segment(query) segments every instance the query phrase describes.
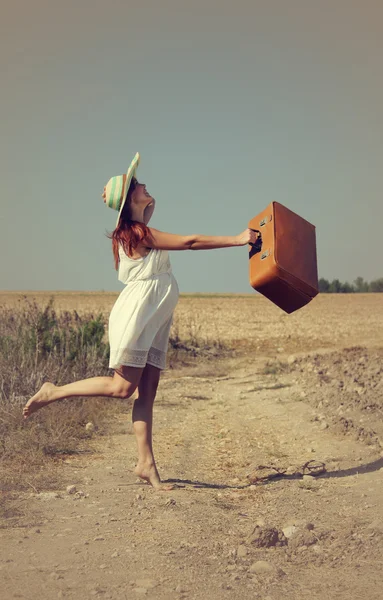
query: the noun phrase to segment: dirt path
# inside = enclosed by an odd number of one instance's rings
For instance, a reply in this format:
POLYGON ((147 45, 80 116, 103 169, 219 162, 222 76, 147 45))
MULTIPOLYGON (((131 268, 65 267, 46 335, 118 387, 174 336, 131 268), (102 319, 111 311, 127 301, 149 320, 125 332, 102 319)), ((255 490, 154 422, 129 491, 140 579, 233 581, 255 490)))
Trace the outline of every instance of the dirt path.
POLYGON ((337 413, 330 403, 319 409, 316 394, 337 398, 338 390, 322 389, 300 363, 288 369, 244 358, 222 362, 201 378, 201 370, 169 372, 161 382, 155 414, 155 449, 161 477, 179 481, 180 489, 160 494, 138 482, 132 472, 135 462, 135 445, 128 414, 117 416, 111 437, 94 439, 95 454, 90 457, 76 457, 65 462, 67 485, 75 484, 78 494, 58 493, 33 494, 23 500, 27 525, 1 531, 0 561, 1 599, 103 598, 126 599, 144 597, 159 600, 178 598, 262 600, 297 599, 380 599, 383 580, 381 550, 383 542, 383 460, 380 445, 376 438, 356 440, 355 429, 346 435, 330 417, 337 413), (291 474, 250 485, 248 475, 255 476, 257 465, 273 465, 291 474), (308 460, 324 461, 328 473, 318 477, 293 476, 308 460))

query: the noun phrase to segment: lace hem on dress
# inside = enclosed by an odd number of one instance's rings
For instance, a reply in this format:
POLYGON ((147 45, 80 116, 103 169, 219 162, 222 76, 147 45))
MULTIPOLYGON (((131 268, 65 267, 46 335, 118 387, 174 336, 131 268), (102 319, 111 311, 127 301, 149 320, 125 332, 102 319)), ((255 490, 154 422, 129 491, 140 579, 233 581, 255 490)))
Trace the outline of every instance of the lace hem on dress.
POLYGON ((116 351, 110 358, 110 368, 114 368, 121 365, 128 366, 133 366, 141 368, 145 367, 148 355, 148 351, 135 349, 122 349, 116 351))
POLYGON ((148 357, 147 362, 153 366, 158 367, 156 368, 165 369, 166 367, 166 353, 163 351, 153 347, 151 347, 148 353, 148 357))
POLYGON ((110 358, 109 367, 113 369, 122 366, 132 366, 140 368, 144 368, 147 363, 161 369, 166 369, 166 352, 160 350, 152 347, 148 351, 135 349, 136 350, 128 349, 123 349, 114 353, 110 358))

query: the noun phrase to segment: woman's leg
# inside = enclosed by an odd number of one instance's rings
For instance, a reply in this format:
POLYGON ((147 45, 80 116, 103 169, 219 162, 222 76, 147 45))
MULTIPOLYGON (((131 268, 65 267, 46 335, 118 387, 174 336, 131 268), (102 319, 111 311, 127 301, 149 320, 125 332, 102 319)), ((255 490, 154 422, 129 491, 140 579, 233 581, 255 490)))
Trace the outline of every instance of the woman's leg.
POLYGON ((50 403, 66 398, 77 397, 92 397, 96 396, 122 398, 128 398, 133 394, 137 387, 144 369, 136 367, 122 366, 119 370, 115 372, 113 377, 95 377, 75 382, 62 386, 57 386, 51 383, 44 383, 40 390, 28 401, 23 410, 24 418, 28 417, 34 412, 50 403))
POLYGON ((165 491, 175 489, 174 485, 161 483, 154 457, 152 445, 152 436, 153 406, 157 390, 160 377, 160 369, 148 364, 147 364, 144 370, 138 387, 139 395, 134 404, 132 413, 133 427, 136 438, 138 450, 138 463, 135 469, 135 473, 141 478, 148 482, 156 489, 165 491))

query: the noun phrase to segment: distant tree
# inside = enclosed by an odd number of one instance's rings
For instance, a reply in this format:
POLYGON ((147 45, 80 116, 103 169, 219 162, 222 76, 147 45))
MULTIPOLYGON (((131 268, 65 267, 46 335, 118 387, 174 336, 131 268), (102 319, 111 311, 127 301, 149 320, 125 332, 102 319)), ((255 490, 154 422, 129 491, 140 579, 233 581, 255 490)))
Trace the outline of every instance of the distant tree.
POLYGON ((357 277, 354 282, 355 290, 358 293, 365 293, 369 291, 369 286, 368 282, 365 282, 363 278, 364 277, 357 277))
POLYGON ((330 282, 327 280, 323 278, 320 278, 319 281, 319 292, 322 293, 328 293, 330 285, 330 282))
POLYGON ((329 293, 340 293, 342 284, 341 283, 338 279, 334 279, 330 284, 329 289, 329 293))
POLYGON ((341 293, 354 293, 355 291, 355 287, 347 282, 344 283, 341 283, 341 293))
POLYGON ((362 278, 364 277, 357 277, 353 284, 346 282, 342 282, 338 279, 335 279, 330 282, 324 278, 319 278, 319 293, 365 293, 370 292, 379 293, 383 293, 383 278, 381 278, 374 280, 369 283, 362 278))
POLYGON ((383 278, 380 278, 376 280, 370 282, 369 287, 369 291, 372 292, 376 293, 377 292, 383 292, 383 278))

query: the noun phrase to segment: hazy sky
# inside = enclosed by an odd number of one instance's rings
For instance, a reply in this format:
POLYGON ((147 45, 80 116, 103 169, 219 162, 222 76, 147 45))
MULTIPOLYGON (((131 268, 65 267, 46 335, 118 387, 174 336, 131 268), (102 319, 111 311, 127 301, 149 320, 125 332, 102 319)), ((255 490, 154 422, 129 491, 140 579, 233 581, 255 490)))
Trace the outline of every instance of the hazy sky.
MULTIPOLYGON (((320 277, 354 280, 359 274, 369 280, 383 276, 382 253, 383 206, 382 202, 383 154, 383 3, 378 0, 196 0, 185 2, 181 0, 65 0, 3 0, 0 37, 1 90, 0 160, 1 180, 0 237, 0 287, 4 290, 121 290, 114 269, 110 242, 104 234, 114 228, 116 213, 104 206, 100 195, 109 177, 125 172, 136 150, 142 155, 138 175, 156 199, 156 209, 150 224, 160 230, 183 234, 235 235, 247 227, 248 221, 275 199, 316 225, 320 277)), ((171 262, 182 292, 249 292, 247 247, 206 251, 171 252, 171 262)))

